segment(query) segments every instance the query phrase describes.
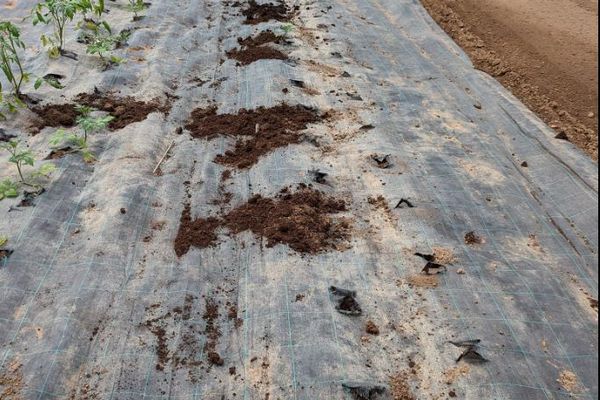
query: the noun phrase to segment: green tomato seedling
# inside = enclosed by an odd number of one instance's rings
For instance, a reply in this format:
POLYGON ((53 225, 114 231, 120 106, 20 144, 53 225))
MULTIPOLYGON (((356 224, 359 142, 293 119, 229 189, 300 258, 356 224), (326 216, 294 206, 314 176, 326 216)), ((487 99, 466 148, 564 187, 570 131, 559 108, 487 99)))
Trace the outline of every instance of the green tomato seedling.
POLYGON ((79 115, 76 120, 78 126, 83 132, 83 136, 67 132, 62 129, 57 130, 51 138, 50 142, 51 146, 56 147, 63 145, 69 145, 77 148, 82 155, 85 162, 92 162, 96 159, 94 155, 89 149, 87 139, 90 134, 100 132, 106 129, 111 121, 115 118, 109 115, 100 117, 93 117, 91 114, 93 109, 87 106, 78 106, 77 109, 79 115))
POLYGON ((29 185, 26 181, 23 174, 23 168, 25 165, 34 166, 35 160, 32 153, 28 150, 23 149, 20 145, 20 141, 14 139, 6 143, 0 144, 0 149, 6 150, 10 155, 9 162, 15 165, 22 183, 29 185))
POLYGON ((138 14, 146 9, 146 5, 144 1, 142 0, 128 0, 129 3, 127 9, 128 7, 129 11, 134 13, 133 21, 140 20, 140 16, 138 14))
POLYGON ((49 37, 45 35, 41 35, 41 41, 44 46, 49 48, 49 53, 51 57, 59 57, 64 51, 65 28, 68 22, 72 21, 77 13, 82 10, 78 0, 44 0, 35 6, 32 12, 32 21, 34 26, 40 23, 53 25, 54 31, 53 35, 49 37))

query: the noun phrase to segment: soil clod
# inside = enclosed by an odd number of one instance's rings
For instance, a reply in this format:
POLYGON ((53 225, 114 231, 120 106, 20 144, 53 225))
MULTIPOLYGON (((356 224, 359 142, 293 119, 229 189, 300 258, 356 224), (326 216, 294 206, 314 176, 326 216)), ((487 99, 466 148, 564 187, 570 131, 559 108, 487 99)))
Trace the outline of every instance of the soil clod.
POLYGON ((365 330, 368 334, 375 335, 379 335, 380 333, 379 327, 372 321, 370 320, 366 322, 365 330))
POLYGON ((472 231, 465 234, 464 240, 466 244, 471 245, 476 245, 481 244, 484 242, 482 238, 475 233, 475 232, 472 231))

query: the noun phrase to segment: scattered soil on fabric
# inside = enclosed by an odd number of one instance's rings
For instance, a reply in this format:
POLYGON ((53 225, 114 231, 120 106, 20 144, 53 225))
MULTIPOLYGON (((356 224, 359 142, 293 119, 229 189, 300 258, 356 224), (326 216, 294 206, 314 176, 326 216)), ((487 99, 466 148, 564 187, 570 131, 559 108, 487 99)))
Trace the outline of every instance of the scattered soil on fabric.
POLYGON ((145 120, 150 113, 157 112, 168 114, 170 110, 170 105, 168 101, 165 105, 156 99, 147 102, 137 100, 132 96, 118 97, 111 93, 103 94, 98 93, 78 95, 76 99, 79 104, 83 104, 108 113, 116 119, 109 123, 109 129, 113 131, 121 129, 132 123, 139 122, 145 120))
POLYGON ((162 319, 170 316, 170 313, 167 314, 161 317, 148 320, 143 325, 155 336, 156 340, 156 352, 158 360, 155 366, 156 370, 162 371, 170 359, 168 345, 168 338, 167 333, 165 329, 161 324, 162 319))
POLYGON ((14 360, 0 375, 0 399, 4 399, 8 400, 13 399, 15 400, 24 398, 22 393, 24 385, 21 369, 22 365, 14 360))
POLYGON ((469 365, 463 363, 462 365, 448 369, 443 373, 445 384, 449 385, 453 384, 457 380, 468 375, 471 369, 469 365))
POLYGON ((267 247, 272 247, 278 244, 286 244, 296 252, 312 254, 332 249, 338 249, 340 243, 346 241, 349 237, 350 224, 345 218, 334 218, 328 215, 346 211, 345 202, 326 195, 307 186, 301 185, 295 192, 285 189, 273 198, 267 198, 257 195, 249 199, 247 203, 236 208, 220 218, 203 218, 192 220, 189 205, 184 209, 178 234, 174 246, 177 257, 187 253, 191 247, 205 248, 216 244, 218 240, 216 230, 220 227, 227 228, 231 233, 236 234, 245 231, 251 231, 257 235, 267 239, 267 247))
POLYGON ((394 400, 417 400, 412 393, 409 383, 409 376, 408 372, 400 372, 390 378, 390 387, 392 398, 394 400))
POLYGON ((557 132, 557 137, 570 140, 597 161, 598 99, 597 61, 598 57, 597 4, 587 7, 584 3, 594 3, 556 0, 539 1, 521 0, 421 0, 423 4, 435 20, 468 54, 476 67, 493 76, 557 132))
POLYGON ((452 264, 457 261, 452 250, 450 249, 438 247, 434 247, 433 249, 434 261, 439 264, 444 265, 452 264))
POLYGON ((250 167, 257 162, 260 157, 278 148, 299 143, 303 140, 302 130, 306 129, 309 124, 321 121, 326 117, 319 114, 316 110, 299 105, 293 106, 283 104, 269 108, 261 107, 254 110, 241 109, 237 114, 217 114, 216 107, 205 109, 197 109, 193 111, 190 119, 185 127, 194 138, 212 138, 218 135, 226 135, 238 138, 233 150, 228 150, 225 154, 217 156, 216 161, 222 164, 236 167, 242 169, 250 167))
POLYGON ((483 239, 474 232, 467 232, 469 233, 465 234, 464 240, 466 244, 471 245, 476 245, 484 243, 483 239))
POLYGON ((292 16, 290 15, 288 7, 283 3, 276 3, 278 4, 271 3, 259 4, 254 0, 250 0, 248 3, 248 7, 242 11, 242 15, 246 17, 245 24, 249 24, 254 25, 272 20, 275 20, 281 22, 287 22, 291 20, 292 16))
POLYGON ((234 59, 238 61, 238 65, 248 65, 254 62, 259 60, 266 59, 287 60, 288 56, 282 52, 278 50, 268 46, 260 46, 258 47, 250 47, 239 50, 234 50, 227 52, 227 56, 231 59, 234 59))
POLYGON ((206 299, 206 309, 203 318, 206 322, 205 335, 207 339, 204 348, 208 361, 213 365, 221 366, 225 363, 216 350, 221 333, 218 323, 219 313, 219 306, 213 299, 206 299))
POLYGON ((565 370, 561 372, 557 381, 561 386, 563 388, 567 391, 573 393, 578 391, 579 385, 577 376, 573 372, 568 370, 565 370))
POLYGON ((51 104, 43 106, 30 108, 31 110, 36 116, 32 122, 30 130, 32 134, 36 134, 46 127, 71 127, 75 125, 78 114, 76 110, 76 104, 51 104))
POLYGON ((408 278, 408 282, 409 286, 413 287, 426 288, 434 288, 439 286, 439 279, 437 275, 424 275, 415 275, 408 278))

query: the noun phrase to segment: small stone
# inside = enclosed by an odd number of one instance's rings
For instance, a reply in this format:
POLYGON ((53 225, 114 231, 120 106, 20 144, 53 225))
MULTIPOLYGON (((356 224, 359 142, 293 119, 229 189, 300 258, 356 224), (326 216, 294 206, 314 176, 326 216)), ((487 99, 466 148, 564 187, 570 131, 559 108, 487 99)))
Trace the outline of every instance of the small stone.
POLYGON ((462 269, 458 269, 457 272, 456 270, 457 274, 461 275, 465 275, 466 273, 466 271, 465 270, 461 268, 462 269))
POLYGON ((594 112, 590 112, 588 115, 589 118, 593 118, 595 117, 595 113, 594 112))

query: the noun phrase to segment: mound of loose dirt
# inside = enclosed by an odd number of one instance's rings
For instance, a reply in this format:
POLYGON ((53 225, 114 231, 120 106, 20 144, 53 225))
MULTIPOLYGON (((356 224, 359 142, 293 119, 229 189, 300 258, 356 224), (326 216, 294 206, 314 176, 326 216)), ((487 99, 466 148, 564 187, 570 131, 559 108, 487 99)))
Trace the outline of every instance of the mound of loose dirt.
POLYGON ((254 0, 250 0, 248 8, 247 8, 241 12, 246 18, 245 24, 250 24, 254 25, 271 20, 276 20, 282 22, 290 22, 291 16, 287 7, 284 3, 274 4, 273 3, 259 4, 254 0))
POLYGON ((32 133, 36 134, 46 127, 71 127, 75 125, 78 114, 76 108, 78 104, 88 106, 108 113, 115 118, 109 125, 109 129, 113 131, 121 129, 132 123, 139 122, 145 120, 150 113, 155 112, 169 113, 170 109, 170 103, 163 104, 157 99, 147 102, 137 100, 130 96, 122 97, 118 97, 112 94, 103 94, 95 93, 91 94, 81 93, 76 98, 76 103, 58 104, 51 104, 40 107, 35 107, 31 109, 37 116, 32 125, 32 133))
POLYGON ((76 105, 68 103, 70 104, 51 104, 32 108, 31 111, 35 113, 37 117, 33 122, 31 127, 31 131, 34 135, 40 132, 44 127, 71 127, 75 125, 77 116, 76 105))
POLYGON ((245 38, 238 38, 237 40, 240 45, 244 47, 256 47, 264 45, 270 43, 281 43, 283 39, 279 36, 278 36, 270 30, 265 30, 267 31, 262 31, 259 35, 252 37, 252 36, 245 38))
POLYGON ((233 149, 217 157, 216 161, 222 164, 243 168, 249 167, 257 162, 259 158, 275 149, 303 141, 301 131, 307 128, 308 124, 318 122, 324 119, 316 110, 301 106, 291 106, 284 104, 269 108, 261 107, 255 110, 242 109, 236 114, 217 114, 216 108, 200 109, 194 110, 185 128, 189 130, 192 136, 196 138, 212 138, 218 135, 227 135, 239 138, 233 149))
POLYGON ((286 244, 297 252, 311 254, 338 248, 339 243, 349 238, 349 223, 341 218, 334 218, 329 215, 346 211, 346 205, 344 201, 333 198, 306 186, 300 186, 298 190, 292 193, 287 188, 274 198, 267 198, 257 195, 244 204, 218 219, 214 218, 191 220, 189 205, 183 211, 180 228, 174 246, 177 257, 187 253, 191 247, 205 248, 216 244, 217 240, 216 230, 221 227, 227 228, 231 233, 238 233, 249 230, 259 236, 266 238, 268 248, 280 244, 286 244))
POLYGON ((238 65, 248 65, 254 62, 259 60, 266 59, 287 60, 288 56, 282 52, 278 50, 268 46, 260 46, 258 47, 250 47, 242 49, 238 49, 227 52, 227 56, 231 59, 234 59, 238 61, 238 65))
POLYGON ((113 131, 121 129, 132 123, 139 122, 145 120, 150 113, 157 112, 169 113, 170 109, 170 104, 163 104, 157 99, 147 102, 137 100, 132 96, 118 97, 112 94, 104 94, 95 93, 91 94, 79 94, 77 97, 77 102, 108 113, 115 118, 109 125, 109 129, 113 131))

